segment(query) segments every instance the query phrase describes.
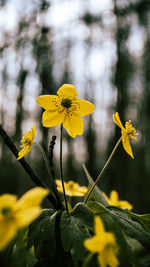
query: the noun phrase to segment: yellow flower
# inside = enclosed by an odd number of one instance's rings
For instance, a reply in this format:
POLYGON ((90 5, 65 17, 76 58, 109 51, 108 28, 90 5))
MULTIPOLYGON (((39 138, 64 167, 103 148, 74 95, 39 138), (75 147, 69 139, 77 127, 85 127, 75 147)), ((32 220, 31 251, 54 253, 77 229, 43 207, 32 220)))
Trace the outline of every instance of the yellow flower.
MULTIPOLYGON (((66 183, 65 181, 64 183, 65 191, 66 195, 71 196, 77 196, 81 197, 85 195, 87 191, 87 187, 83 186, 81 186, 77 183, 74 183, 76 182, 70 180, 70 181, 66 183)), ((57 188, 58 191, 62 193, 63 193, 62 182, 61 180, 56 180, 57 188)))
POLYGON ((133 209, 133 206, 129 203, 127 201, 123 201, 119 200, 118 194, 117 191, 113 190, 112 190, 110 194, 110 198, 109 199, 103 191, 103 194, 104 196, 109 204, 109 205, 114 206, 115 206, 125 209, 125 208, 129 210, 133 209))
POLYGON ((135 129, 132 125, 131 120, 129 120, 129 121, 125 123, 125 127, 123 127, 123 126, 120 119, 118 112, 115 113, 117 114, 113 114, 113 119, 116 125, 120 127, 121 128, 122 140, 123 146, 126 152, 133 158, 134 158, 132 151, 131 145, 130 144, 129 139, 137 140, 137 137, 136 137, 138 134, 135 129))
POLYGON ((48 190, 41 187, 37 187, 32 189, 27 192, 18 200, 17 201, 17 196, 10 194, 4 194, 0 196, 0 249, 2 249, 14 238, 16 234, 19 229, 29 225, 29 224, 39 216, 42 210, 40 207, 40 205, 44 197, 45 197, 49 194, 48 190))
POLYGON ((75 137, 77 135, 81 135, 83 132, 83 121, 81 117, 89 114, 93 112, 94 110, 94 105, 91 103, 87 101, 83 100, 77 98, 77 94, 78 95, 74 86, 70 84, 63 84, 65 85, 61 86, 57 92, 57 96, 55 95, 43 95, 38 97, 36 101, 41 107, 45 109, 45 111, 43 114, 42 120, 43 126, 47 127, 51 127, 59 125, 63 123, 64 128, 66 129, 71 137, 75 137))
POLYGON ((24 135, 21 141, 22 145, 19 147, 22 147, 22 150, 18 153, 18 157, 17 160, 19 160, 30 152, 32 147, 35 134, 36 128, 36 124, 34 124, 34 128, 33 126, 30 131, 26 131, 26 133, 24 133, 24 135))
POLYGON ((98 260, 101 267, 107 267, 107 265, 112 266, 110 267, 115 267, 119 265, 118 259, 117 259, 116 255, 118 251, 118 250, 114 235, 113 233, 105 232, 105 230, 103 224, 103 223, 100 217, 96 216, 94 221, 95 223, 95 236, 89 239, 87 239, 84 241, 84 245, 90 252, 99 254, 98 255, 98 260))

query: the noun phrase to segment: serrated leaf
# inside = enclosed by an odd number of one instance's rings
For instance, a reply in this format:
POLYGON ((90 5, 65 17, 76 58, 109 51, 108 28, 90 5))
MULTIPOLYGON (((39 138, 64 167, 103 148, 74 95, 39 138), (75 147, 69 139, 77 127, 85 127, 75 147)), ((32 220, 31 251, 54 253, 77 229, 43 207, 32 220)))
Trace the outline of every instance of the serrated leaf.
MULTIPOLYGON (((93 190, 88 200, 88 201, 90 200, 94 200, 104 205, 104 206, 108 206, 108 203, 105 198, 98 186, 96 185, 93 190)), ((88 190, 86 195, 87 195, 90 189, 94 183, 94 181, 90 175, 87 169, 83 163, 83 168, 89 183, 88 190)))
POLYGON ((93 230, 94 215, 90 208, 88 208, 88 206, 82 203, 78 203, 74 208, 72 211, 71 215, 75 217, 79 220, 80 220, 80 223, 87 227, 89 230, 93 231, 93 230))
POLYGON ((79 219, 69 214, 65 211, 64 211, 61 216, 60 225, 60 229, 62 244, 65 251, 70 251, 74 262, 75 267, 76 266, 78 266, 79 262, 82 262, 83 260, 87 255, 88 254, 86 249, 84 248, 83 243, 85 239, 90 237, 90 236, 86 227, 82 224, 81 223, 79 219))

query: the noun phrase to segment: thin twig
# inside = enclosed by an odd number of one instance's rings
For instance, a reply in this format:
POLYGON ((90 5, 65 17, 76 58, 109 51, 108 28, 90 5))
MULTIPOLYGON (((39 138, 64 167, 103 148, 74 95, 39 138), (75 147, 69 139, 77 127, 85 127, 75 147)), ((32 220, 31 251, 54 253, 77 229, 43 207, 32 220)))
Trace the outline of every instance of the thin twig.
MULTIPOLYGON (((24 169, 28 174, 33 182, 38 186, 44 187, 44 188, 48 189, 44 182, 41 179, 33 170, 30 166, 25 159, 26 158, 23 158, 18 161, 22 166, 24 169)), ((1 125, 0 123, 0 134, 2 137, 5 143, 9 148, 15 156, 17 159, 18 155, 18 151, 19 152, 17 148, 16 147, 13 142, 7 134, 1 125)), ((56 200, 51 193, 47 197, 51 203, 52 203, 55 208, 60 209, 59 202, 58 204, 56 200)))

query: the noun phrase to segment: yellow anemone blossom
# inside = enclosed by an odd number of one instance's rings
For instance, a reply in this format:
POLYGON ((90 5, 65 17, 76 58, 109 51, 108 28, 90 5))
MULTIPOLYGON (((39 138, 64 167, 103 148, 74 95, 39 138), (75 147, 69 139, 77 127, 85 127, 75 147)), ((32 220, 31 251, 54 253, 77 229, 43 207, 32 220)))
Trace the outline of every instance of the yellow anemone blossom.
POLYGON ((131 146, 129 140, 129 139, 136 140, 137 140, 137 136, 138 134, 135 129, 132 125, 131 120, 129 120, 129 121, 125 123, 125 127, 124 128, 121 122, 118 112, 115 113, 117 114, 113 114, 113 119, 116 125, 120 127, 121 128, 122 140, 123 146, 126 152, 133 158, 134 158, 131 146))
POLYGON ((103 191, 104 196, 109 204, 109 205, 114 206, 115 206, 125 209, 125 208, 129 210, 133 209, 133 207, 129 202, 121 200, 119 200, 119 197, 117 191, 113 190, 112 190, 110 194, 110 195, 109 199, 107 196, 103 191))
POLYGON ((82 135, 83 133, 83 119, 80 117, 83 116, 88 115, 94 111, 94 105, 91 103, 87 101, 77 98, 77 94, 78 95, 74 86, 70 84, 63 84, 65 85, 61 86, 57 92, 57 96, 55 95, 43 95, 38 97, 36 101, 41 107, 45 109, 42 119, 43 126, 47 127, 51 127, 59 125, 63 123, 64 128, 66 129, 71 137, 75 137, 77 135, 82 135))
POLYGON ((95 224, 95 235, 91 238, 85 240, 84 242, 84 246, 92 253, 97 253, 98 255, 98 260, 101 267, 106 267, 108 266, 115 267, 119 265, 118 259, 117 259, 116 255, 118 251, 118 250, 114 234, 109 232, 105 232, 105 230, 103 224, 103 223, 100 217, 96 216, 94 220, 95 224))
POLYGON ((36 130, 36 124, 34 124, 34 128, 33 126, 30 131, 27 131, 25 132, 23 137, 21 141, 22 145, 20 147, 23 149, 18 153, 18 157, 17 160, 19 160, 30 152, 32 147, 35 134, 36 130))
MULTIPOLYGON (((77 183, 74 183, 76 182, 69 180, 71 181, 65 182, 64 183, 65 191, 66 195, 73 197, 71 196, 77 196, 81 197, 85 195, 87 192, 87 187, 83 186, 81 186, 77 183)), ((57 190, 61 193, 63 193, 62 182, 61 180, 56 180, 57 188, 57 190)))
POLYGON ((8 194, 4 194, 0 196, 0 250, 7 246, 10 241, 14 238, 18 230, 28 225, 39 216, 42 210, 40 207, 40 205, 44 197, 45 197, 49 194, 48 190, 41 187, 37 187, 32 189, 27 192, 18 200, 16 195, 8 194))

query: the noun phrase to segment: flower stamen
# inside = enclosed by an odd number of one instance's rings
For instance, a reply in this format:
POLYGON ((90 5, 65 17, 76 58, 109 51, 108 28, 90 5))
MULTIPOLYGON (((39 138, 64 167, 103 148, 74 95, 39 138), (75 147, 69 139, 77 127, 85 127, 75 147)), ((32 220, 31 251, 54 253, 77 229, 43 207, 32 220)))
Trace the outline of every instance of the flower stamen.
POLYGON ((63 98, 65 99, 62 99, 61 104, 64 108, 68 108, 67 109, 71 107, 72 103, 72 100, 68 98, 63 98))
POLYGON ((125 128, 127 132, 127 135, 130 137, 138 135, 138 133, 136 133, 136 131, 134 127, 133 127, 130 119, 129 121, 125 123, 125 128))
POLYGON ((5 208, 4 206, 1 210, 2 215, 5 216, 9 214, 11 210, 11 208, 7 206, 5 208))

